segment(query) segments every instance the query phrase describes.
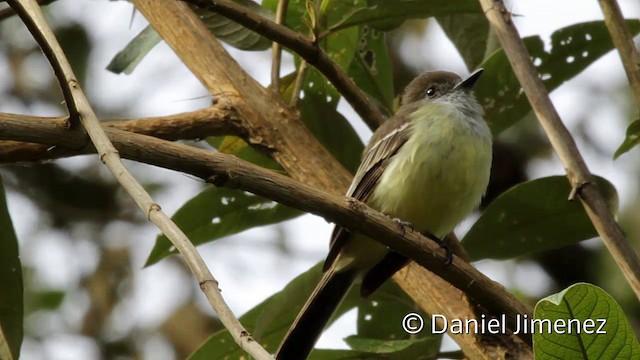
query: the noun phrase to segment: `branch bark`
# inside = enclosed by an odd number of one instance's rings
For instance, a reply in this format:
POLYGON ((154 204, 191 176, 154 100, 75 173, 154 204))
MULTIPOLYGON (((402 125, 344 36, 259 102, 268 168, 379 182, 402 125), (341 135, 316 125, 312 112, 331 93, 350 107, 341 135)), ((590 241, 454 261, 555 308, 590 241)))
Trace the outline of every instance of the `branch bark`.
POLYGON ((292 50, 310 64, 318 69, 336 88, 344 97, 370 128, 374 130, 386 120, 376 105, 367 95, 360 91, 348 75, 334 63, 324 50, 320 48, 316 42, 284 26, 279 25, 268 19, 264 18, 235 2, 227 0, 181 0, 220 14, 292 50))
MULTIPOLYGON (((209 108, 169 116, 151 117, 132 119, 115 119, 102 121, 100 125, 152 136, 172 141, 202 139, 209 136, 232 135, 246 138, 246 132, 243 126, 243 122, 237 115, 234 109, 222 104, 216 104, 209 108)), ((54 147, 26 142, 8 141, 0 141, 0 163, 32 162, 48 160, 75 155, 77 151, 72 150, 84 147, 90 139, 84 138, 83 143, 76 143, 78 138, 74 136, 64 137, 69 141, 65 147, 54 147)), ((66 129, 68 125, 68 117, 55 117, 51 118, 23 115, 0 113, 0 134, 7 123, 16 126, 24 126, 29 129, 38 129, 42 131, 47 131, 47 127, 38 126, 43 123, 66 129)))
MULTIPOLYGON (((122 157, 194 175, 215 185, 241 189, 307 212, 313 213, 377 240, 402 254, 411 258, 468 295, 475 302, 481 305, 495 315, 505 314, 512 322, 518 314, 531 317, 531 308, 519 301, 501 286, 489 279, 456 255, 451 266, 444 266, 446 259, 445 252, 434 242, 414 231, 400 229, 392 219, 349 197, 330 194, 288 177, 228 155, 111 128, 104 129, 122 157)), ((84 140, 82 134, 75 134, 76 139, 71 140, 65 130, 43 121, 39 125, 39 131, 30 130, 10 124, 0 133, 0 138, 29 139, 50 145, 62 145, 67 142, 80 143, 84 140), (35 140, 34 133, 40 134, 35 140)), ((82 153, 94 152, 90 145, 81 150, 82 153)), ((528 344, 531 340, 527 334, 521 334, 528 344)), ((456 301, 448 298, 449 303, 456 301)))
POLYGON ((63 91, 71 120, 80 122, 89 136, 99 155, 100 159, 136 203, 147 215, 148 219, 162 231, 182 255, 218 316, 240 347, 257 359, 271 360, 271 355, 254 341, 235 316, 222 297, 217 282, 193 245, 186 236, 161 209, 125 167, 118 152, 107 136, 79 84, 63 51, 44 17, 36 0, 8 0, 9 4, 20 17, 35 38, 52 66, 63 91))
MULTIPOLYGON (((243 103, 237 105, 250 108, 239 112, 246 120, 250 142, 273 150, 274 157, 293 178, 334 194, 344 194, 351 181, 351 175, 330 156, 318 142, 299 121, 298 115, 271 92, 267 94, 246 74, 238 66, 220 46, 215 39, 183 4, 173 1, 132 0, 139 9, 184 62, 209 90, 214 95, 220 93, 233 95, 219 100, 233 99, 243 103)), ((451 318, 473 317, 474 309, 470 308, 465 312, 449 312, 451 302, 463 302, 462 293, 448 286, 440 286, 442 280, 420 267, 412 267, 407 270, 411 275, 399 274, 393 278, 418 304, 426 313, 439 313, 451 318), (426 283, 430 283, 432 288, 442 292, 442 297, 423 292, 426 283)), ((518 358, 531 355, 530 348, 519 352, 519 346, 507 335, 500 335, 500 341, 495 341, 488 345, 472 336, 463 337, 451 334, 468 356, 473 358, 494 359, 496 351, 502 353, 504 357, 518 358)), ((286 28, 282 28, 283 33, 291 35, 290 40, 300 39, 304 44, 309 40, 286 28)), ((266 37, 270 38, 260 24, 268 24, 258 17, 255 30, 266 37)), ((239 12, 239 19, 252 18, 252 13, 239 12)), ((311 44, 309 56, 315 54, 318 48, 311 44)), ((331 73, 324 72, 326 77, 331 78, 331 73)), ((349 90, 359 92, 356 87, 349 90)), ((219 2, 227 5, 230 1, 219 2)))
POLYGON ((608 29, 614 44, 618 50, 631 87, 636 99, 636 105, 640 108, 640 54, 636 47, 632 36, 626 24, 620 8, 616 0, 599 0, 604 16, 606 25, 608 29))
POLYGON ((502 0, 480 0, 481 5, 491 25, 495 29, 503 48, 518 79, 538 119, 555 151, 565 168, 568 179, 573 189, 571 196, 578 195, 591 221, 637 296, 640 298, 640 260, 629 244, 623 232, 607 207, 603 196, 594 180, 571 135, 564 125, 550 99, 546 89, 534 67, 529 54, 511 19, 511 15, 505 6, 502 0))

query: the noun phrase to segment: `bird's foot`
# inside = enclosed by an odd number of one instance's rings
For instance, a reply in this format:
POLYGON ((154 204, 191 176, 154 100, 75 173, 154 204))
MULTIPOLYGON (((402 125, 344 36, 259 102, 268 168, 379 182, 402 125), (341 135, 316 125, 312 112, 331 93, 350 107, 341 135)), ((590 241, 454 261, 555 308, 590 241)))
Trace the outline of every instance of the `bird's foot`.
POLYGON ((436 236, 429 232, 423 232, 422 234, 426 237, 432 240, 437 243, 440 247, 441 248, 445 250, 445 255, 446 259, 444 264, 445 266, 446 267, 452 264, 453 258, 453 253, 448 243, 444 240, 436 236))
POLYGON ((393 218, 393 220, 398 226, 402 232, 402 233, 404 237, 407 228, 411 230, 412 231, 414 231, 414 225, 410 222, 401 220, 400 218, 393 218))

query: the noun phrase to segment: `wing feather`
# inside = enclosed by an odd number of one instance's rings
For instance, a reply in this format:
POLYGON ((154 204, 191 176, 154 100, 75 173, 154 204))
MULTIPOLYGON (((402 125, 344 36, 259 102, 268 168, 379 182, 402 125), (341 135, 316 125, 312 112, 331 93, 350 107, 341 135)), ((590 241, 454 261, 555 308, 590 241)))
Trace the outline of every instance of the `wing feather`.
MULTIPOLYGON (((405 143, 409 137, 411 129, 409 121, 402 121, 401 125, 394 129, 389 131, 388 129, 398 124, 398 121, 389 120, 383 124, 373 136, 369 144, 363 153, 363 159, 357 171, 351 186, 346 195, 350 196, 360 201, 366 202, 373 191, 390 160, 405 143)), ((350 234, 348 230, 336 224, 332 233, 329 253, 325 261, 323 268, 325 272, 332 265, 350 234)))

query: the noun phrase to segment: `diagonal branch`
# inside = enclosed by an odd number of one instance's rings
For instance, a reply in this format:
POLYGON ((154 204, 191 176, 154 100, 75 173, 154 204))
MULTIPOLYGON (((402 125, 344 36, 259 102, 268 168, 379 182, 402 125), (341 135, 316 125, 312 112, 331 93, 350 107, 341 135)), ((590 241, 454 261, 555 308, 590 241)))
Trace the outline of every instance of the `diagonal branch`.
POLYGON ((233 1, 225 0, 181 0, 220 14, 258 33, 271 40, 279 43, 293 51, 319 70, 336 88, 373 131, 384 122, 385 118, 371 99, 359 89, 347 74, 333 62, 326 52, 319 47, 317 43, 298 33, 284 26, 278 24, 255 13, 233 1))
MULTIPOLYGON (((194 175, 218 186, 238 188, 304 211, 313 213, 377 240, 420 264, 467 294, 475 302, 481 305, 495 315, 505 314, 513 327, 517 314, 531 316, 531 308, 519 301, 501 286, 489 279, 465 261, 455 256, 452 265, 444 266, 446 255, 439 245, 416 232, 400 229, 392 219, 349 197, 330 194, 288 177, 231 156, 186 145, 106 127, 105 131, 122 156, 126 158, 194 175)), ((34 139, 34 135, 23 128, 10 124, 0 133, 0 137, 21 140, 26 138, 50 145, 61 145, 66 140, 62 137, 64 130, 42 122, 38 139, 34 139)), ((526 343, 532 340, 525 334, 520 334, 526 343)), ((89 146, 81 151, 87 153, 94 150, 89 146)), ((76 134, 77 139, 81 141, 81 134, 76 134)))
POLYGON ((614 44, 618 50, 631 87, 636 99, 637 106, 640 107, 640 54, 636 47, 632 36, 626 24, 620 8, 616 0, 599 0, 600 5, 605 19, 605 23, 608 29, 614 44))
POLYGON ((599 234, 637 296, 640 297, 640 260, 627 241, 626 237, 609 210, 603 197, 576 145, 570 133, 564 125, 550 99, 546 89, 534 67, 529 54, 523 42, 511 20, 511 16, 502 0, 480 0, 481 5, 491 25, 495 30, 514 71, 532 107, 556 153, 566 169, 568 179, 574 189, 570 198, 577 194, 593 224, 599 234))
POLYGON ((35 0, 8 0, 9 4, 27 26, 54 68, 61 84, 72 119, 78 117, 92 141, 102 161, 113 175, 141 209, 147 214, 148 219, 156 225, 170 240, 183 256, 206 296, 222 322, 240 346, 257 359, 271 359, 270 354, 254 341, 234 315, 222 297, 217 282, 193 245, 182 231, 170 219, 153 200, 146 191, 128 171, 122 161, 119 154, 102 128, 89 102, 81 88, 61 48, 35 0))

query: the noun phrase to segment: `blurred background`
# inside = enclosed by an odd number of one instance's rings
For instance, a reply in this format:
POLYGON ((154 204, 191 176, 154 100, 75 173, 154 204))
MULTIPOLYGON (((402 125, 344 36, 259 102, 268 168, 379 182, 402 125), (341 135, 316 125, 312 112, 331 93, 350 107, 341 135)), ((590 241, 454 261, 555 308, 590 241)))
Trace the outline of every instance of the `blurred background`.
MULTIPOLYGON (((182 261, 176 255, 147 268, 142 268, 158 233, 115 182, 96 156, 83 156, 39 164, 1 165, 0 169, 7 191, 9 209, 18 235, 25 278, 25 338, 22 349, 22 359, 72 360, 77 359, 183 359, 221 326, 182 261)), ((158 45, 131 75, 116 75, 104 70, 109 61, 147 24, 128 2, 100 0, 58 0, 46 8, 46 13, 98 115, 103 119, 166 115, 208 107, 212 101, 207 92, 165 44, 158 45)), ((612 51, 552 93, 552 100, 575 138, 592 172, 607 178, 616 186, 620 199, 619 220, 637 249, 640 230, 639 176, 640 167, 638 148, 613 161, 611 156, 623 141, 627 125, 639 116, 617 53, 612 51)), ((237 315, 244 313, 325 257, 332 225, 318 217, 306 215, 278 225, 258 228, 198 247, 219 282, 225 297, 237 315)), ((570 247, 509 261, 481 261, 475 264, 482 272, 532 302, 579 281, 593 282, 611 293, 622 305, 636 331, 640 328, 640 306, 598 238, 570 247)), ((58 86, 44 57, 17 17, 0 22, 0 112, 45 116, 65 115, 58 86)), ((393 61, 396 92, 421 71, 443 69, 463 74, 470 71, 435 21, 409 21, 387 37, 393 61)), ((553 154, 533 116, 499 135, 494 162, 501 171, 494 173, 489 198, 523 180, 564 173, 564 169, 553 154)), ((603 18, 597 1, 510 1, 515 22, 522 36, 539 35, 547 43, 552 31, 576 23, 603 18)), ((145 165, 126 163, 169 215, 205 187, 199 179, 145 165)), ((245 52, 228 47, 230 54, 265 87, 269 82, 271 52, 245 52)), ((349 312, 327 331, 317 346, 328 348, 346 347, 341 339, 355 331, 354 314, 349 312)), ((343 100, 338 107, 366 143, 371 133, 343 100)), ((626 18, 640 18, 640 3, 634 0, 618 0, 626 18)), ((286 55, 282 75, 293 71, 293 57, 286 55)), ((471 225, 470 219, 457 228, 462 235, 471 225)))

